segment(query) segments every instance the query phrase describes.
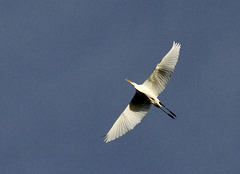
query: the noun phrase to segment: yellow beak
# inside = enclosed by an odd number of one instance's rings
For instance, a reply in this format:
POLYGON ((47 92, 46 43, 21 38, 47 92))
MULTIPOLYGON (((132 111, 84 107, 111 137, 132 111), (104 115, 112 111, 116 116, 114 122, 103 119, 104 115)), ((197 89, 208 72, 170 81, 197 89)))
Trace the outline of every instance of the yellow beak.
POLYGON ((125 79, 126 81, 132 84, 133 82, 127 79, 125 79))

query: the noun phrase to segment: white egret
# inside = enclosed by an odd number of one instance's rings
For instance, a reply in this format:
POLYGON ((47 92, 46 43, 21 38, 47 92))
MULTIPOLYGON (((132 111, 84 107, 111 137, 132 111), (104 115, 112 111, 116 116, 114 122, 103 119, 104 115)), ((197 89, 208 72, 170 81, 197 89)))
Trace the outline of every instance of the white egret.
POLYGON ((126 108, 113 125, 112 127, 106 135, 104 140, 106 143, 116 139, 120 137, 135 127, 139 123, 140 123, 142 119, 147 113, 150 108, 151 104, 152 104, 161 109, 169 116, 173 119, 177 116, 167 108, 161 103, 157 97, 163 91, 173 72, 178 60, 181 44, 173 42, 173 45, 171 49, 165 56, 157 65, 150 76, 148 78, 143 84, 139 85, 127 79, 125 80, 133 85, 136 90, 135 94, 131 101, 126 108))

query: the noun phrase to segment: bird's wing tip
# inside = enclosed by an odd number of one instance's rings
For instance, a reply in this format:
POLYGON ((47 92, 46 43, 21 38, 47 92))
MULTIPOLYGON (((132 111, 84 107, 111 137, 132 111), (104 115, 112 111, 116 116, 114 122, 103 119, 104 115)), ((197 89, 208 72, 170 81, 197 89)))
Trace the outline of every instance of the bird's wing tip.
POLYGON ((110 141, 115 140, 115 138, 113 139, 109 138, 107 134, 103 136, 102 136, 104 140, 105 143, 109 143, 110 141))
POLYGON ((176 47, 181 47, 181 44, 174 41, 173 42, 173 46, 176 47))
POLYGON ((108 142, 107 137, 107 135, 103 135, 102 138, 105 140, 103 141, 107 143, 108 142))

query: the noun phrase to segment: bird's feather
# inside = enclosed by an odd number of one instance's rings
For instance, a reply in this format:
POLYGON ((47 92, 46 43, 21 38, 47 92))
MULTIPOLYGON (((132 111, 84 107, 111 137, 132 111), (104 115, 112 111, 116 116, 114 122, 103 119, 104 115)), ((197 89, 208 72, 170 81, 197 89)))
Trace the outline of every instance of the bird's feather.
POLYGON ((147 113, 150 108, 151 104, 148 99, 145 95, 138 92, 137 91, 129 104, 123 112, 116 121, 110 130, 106 135, 105 138, 105 142, 109 142, 123 135, 132 129, 138 124, 140 123, 142 119, 147 113))
POLYGON ((161 62, 157 64, 157 65, 150 76, 149 77, 142 85, 147 87, 150 91, 151 90, 154 95, 158 96, 165 88, 167 83, 171 77, 177 63, 179 55, 181 45, 178 43, 173 42, 173 45, 171 49, 165 56, 161 61, 161 62))

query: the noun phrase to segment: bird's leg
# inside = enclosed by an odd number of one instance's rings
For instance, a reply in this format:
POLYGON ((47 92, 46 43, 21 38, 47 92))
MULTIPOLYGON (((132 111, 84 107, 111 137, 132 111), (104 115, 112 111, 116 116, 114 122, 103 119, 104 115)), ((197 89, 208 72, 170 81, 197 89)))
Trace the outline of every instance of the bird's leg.
POLYGON ((164 105, 160 102, 159 103, 162 107, 159 108, 163 111, 169 116, 173 119, 175 119, 177 116, 170 110, 164 105), (169 112, 171 113, 168 113, 164 110, 163 110, 162 106, 163 107, 169 112))
POLYGON ((173 119, 175 119, 175 117, 171 114, 167 113, 162 107, 159 107, 160 109, 170 117, 173 119))
POLYGON ((160 106, 161 105, 169 111, 173 116, 177 117, 175 114, 164 105, 160 102, 160 106))

